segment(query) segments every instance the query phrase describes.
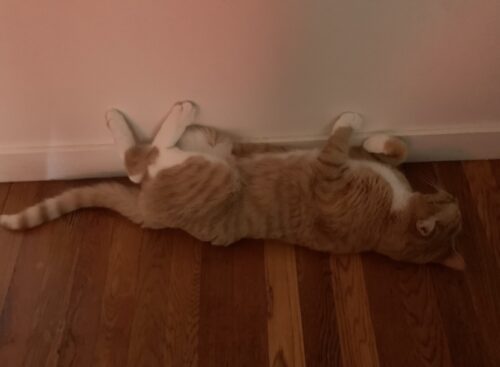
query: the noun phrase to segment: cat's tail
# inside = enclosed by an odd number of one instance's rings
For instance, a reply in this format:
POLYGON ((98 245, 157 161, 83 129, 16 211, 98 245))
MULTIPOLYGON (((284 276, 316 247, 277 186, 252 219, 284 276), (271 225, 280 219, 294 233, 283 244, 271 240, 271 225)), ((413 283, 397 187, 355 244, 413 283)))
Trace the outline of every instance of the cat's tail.
POLYGON ((118 212, 138 224, 142 223, 142 217, 137 204, 139 191, 138 187, 127 186, 117 183, 102 183, 96 185, 72 189, 52 198, 47 199, 16 214, 6 215, 0 215, 0 226, 13 230, 20 230, 35 227, 45 222, 53 220, 81 208, 96 207, 101 207, 110 209, 118 212))

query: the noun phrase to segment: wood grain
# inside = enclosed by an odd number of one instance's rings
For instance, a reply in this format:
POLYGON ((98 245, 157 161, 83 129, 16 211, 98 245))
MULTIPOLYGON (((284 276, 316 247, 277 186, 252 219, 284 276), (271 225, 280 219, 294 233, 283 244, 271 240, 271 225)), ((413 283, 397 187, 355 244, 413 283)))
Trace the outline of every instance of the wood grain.
POLYGON ((268 353, 267 314, 267 300, 265 270, 264 245, 261 241, 249 240, 243 240, 234 249, 233 266, 234 287, 233 298, 235 322, 233 330, 234 354, 233 365, 242 367, 265 366, 269 364, 268 353))
POLYGON ((487 242, 496 261, 498 268, 500 268, 500 228, 498 219, 500 218, 500 186, 497 182, 490 163, 486 161, 480 162, 464 162, 463 165, 465 176, 468 182, 476 210, 485 232, 487 242))
POLYGON ((207 245, 202 248, 202 268, 200 306, 199 356, 200 366, 214 367, 219 366, 233 366, 233 356, 231 352, 233 345, 233 333, 234 309, 232 304, 234 285, 232 276, 234 263, 234 248, 223 248, 219 247, 211 248, 207 245))
POLYGON ((332 275, 332 283, 335 306, 340 333, 340 342, 342 354, 343 366, 361 366, 365 367, 374 366, 379 366, 379 362, 374 332, 370 314, 368 299, 365 286, 363 270, 359 255, 354 255, 350 256, 331 256, 330 263, 332 275))
POLYGON ((207 245, 203 246, 202 268, 199 352, 200 360, 199 366, 268 366, 267 341, 267 325, 266 320, 267 310, 264 265, 264 254, 263 245, 257 241, 247 240, 228 248, 211 247, 207 245))
MULTIPOLYGON (((147 231, 104 209, 81 211, 33 230, 17 233, 0 230, 0 366, 247 366, 462 366, 495 367, 500 365, 500 285, 499 243, 500 239, 500 161, 492 162, 454 162, 412 164, 405 167, 406 173, 415 188, 424 192, 434 190, 426 182, 437 183, 458 197, 464 220, 463 232, 458 238, 458 246, 468 264, 463 274, 435 265, 420 266, 398 263, 374 254, 335 257, 270 241, 246 240, 227 248, 208 246, 177 230, 147 231)), ((5 212, 15 212, 45 197, 82 182, 0 184, 0 208, 5 212)))
POLYGON ((174 237, 170 231, 145 231, 142 240, 142 249, 140 257, 137 291, 137 300, 131 333, 127 366, 165 366, 171 358, 172 349, 168 344, 165 331, 168 323, 168 310, 167 306, 169 295, 168 287, 170 279, 173 248, 172 243, 174 237))
POLYGON ((298 367, 305 366, 305 359, 301 318, 296 264, 294 248, 272 241, 267 241, 265 248, 265 261, 266 283, 268 295, 268 324, 269 358, 270 366, 277 366, 298 367))
POLYGON ((96 340, 96 336, 100 320, 102 299, 108 267, 108 261, 113 225, 113 219, 116 215, 103 210, 92 210, 78 214, 79 225, 84 228, 92 228, 92 231, 74 231, 70 238, 70 245, 75 246, 79 249, 67 312, 64 332, 62 336, 62 341, 58 351, 58 366, 88 366, 93 364, 93 356, 96 340), (100 211, 98 216, 95 212, 100 211))
POLYGON ((385 362, 384 366, 453 366, 450 354, 432 279, 428 267, 415 265, 401 264, 377 255, 366 255, 363 259, 364 270, 380 360, 385 362))
MULTIPOLYGON (((57 350, 62 338, 78 252, 79 248, 71 242, 72 233, 79 224, 79 218, 70 217, 21 234, 22 242, 16 264, 16 270, 13 274, 2 315, 0 337, 2 348, 0 354, 0 365, 13 366, 24 365, 28 366, 53 365, 57 359, 57 350)), ((41 185, 29 184, 15 186, 11 192, 16 197, 22 197, 27 194, 37 200, 31 200, 30 205, 38 200, 69 187, 63 183, 45 183, 41 185), (31 190, 37 191, 35 196, 31 190), (17 190, 22 191, 16 195, 17 190)))
POLYGON ((500 300, 500 293, 492 290, 500 289, 500 274, 498 264, 495 257, 494 249, 498 244, 490 243, 485 232, 485 227, 481 221, 476 208, 476 199, 471 193, 468 182, 460 162, 444 162, 436 165, 439 179, 446 189, 457 197, 461 206, 463 219, 463 230, 457 241, 459 250, 463 253, 467 263, 467 269, 463 275, 477 316, 478 327, 481 332, 480 342, 483 347, 485 361, 494 365, 493 361, 499 361, 498 350, 500 343, 500 314, 499 310, 500 300))
MULTIPOLYGON (((472 304, 470 295, 462 273, 454 271, 438 266, 427 266, 435 291, 435 296, 440 312, 443 327, 447 338, 452 362, 454 366, 485 366, 484 353, 481 347, 480 336, 477 332, 477 317, 472 304)), ((433 193, 434 189, 428 182, 438 185, 442 185, 438 180, 435 164, 427 164, 420 163, 407 165, 406 174, 415 189, 425 193, 433 193)))
POLYGON ((334 366, 342 366, 338 324, 332 286, 329 254, 316 252, 301 248, 296 248, 296 255, 301 311, 305 356, 307 366, 327 367, 334 366))
POLYGON ((198 366, 198 336, 200 293, 201 249, 202 244, 184 232, 176 231, 175 239, 172 243, 173 247, 172 260, 168 288, 167 315, 167 322, 165 332, 166 343, 170 346, 171 352, 168 356, 166 365, 175 367, 198 366))
MULTIPOLYGON (((488 261, 483 263, 491 269, 485 269, 484 275, 488 277, 489 284, 494 287, 500 286, 500 252, 500 186, 495 177, 493 166, 488 162, 485 161, 481 162, 464 162, 462 165, 465 176, 467 180, 474 206, 484 234, 483 242, 475 245, 485 248, 481 252, 488 256, 488 261)), ((485 331, 486 344, 490 349, 488 354, 492 356, 496 353, 494 345, 498 346, 500 342, 500 316, 498 313, 489 320, 489 326, 485 331)), ((496 292, 491 292, 493 297, 490 301, 496 303, 500 302, 500 295, 496 292)), ((495 307, 491 302, 489 307, 495 307)))
MULTIPOLYGON (((2 313, 6 295, 9 287, 12 275, 19 250, 19 242, 21 241, 21 237, 17 235, 17 242, 15 237, 12 233, 5 231, 0 231, 0 254, 2 254, 0 257, 0 314, 2 313)), ((1 213, 7 213, 9 209, 6 204, 7 204, 8 195, 11 188, 11 183, 2 183, 0 186, 0 207, 1 213)), ((11 197, 15 200, 15 196, 11 197)))
POLYGON ((125 219, 115 220, 113 227, 113 233, 110 242, 109 264, 105 281, 101 307, 99 328, 96 333, 96 346, 93 354, 94 360, 92 365, 105 367, 120 366, 125 366, 127 361, 132 322, 138 297, 136 293, 141 255, 143 230, 125 219))

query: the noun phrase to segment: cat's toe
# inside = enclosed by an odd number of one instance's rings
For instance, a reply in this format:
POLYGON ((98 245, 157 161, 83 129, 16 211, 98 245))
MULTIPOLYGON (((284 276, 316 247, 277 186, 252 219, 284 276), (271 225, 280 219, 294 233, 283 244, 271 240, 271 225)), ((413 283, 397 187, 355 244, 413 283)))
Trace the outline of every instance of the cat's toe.
POLYGON ((361 115, 357 113, 351 112, 343 112, 334 124, 332 132, 339 128, 344 127, 349 127, 353 129, 353 130, 357 130, 361 128, 363 124, 363 119, 361 115))
POLYGON ((387 143, 391 138, 392 137, 386 134, 377 134, 372 136, 371 136, 364 141, 363 144, 363 148, 368 152, 378 154, 386 154, 387 152, 387 143))

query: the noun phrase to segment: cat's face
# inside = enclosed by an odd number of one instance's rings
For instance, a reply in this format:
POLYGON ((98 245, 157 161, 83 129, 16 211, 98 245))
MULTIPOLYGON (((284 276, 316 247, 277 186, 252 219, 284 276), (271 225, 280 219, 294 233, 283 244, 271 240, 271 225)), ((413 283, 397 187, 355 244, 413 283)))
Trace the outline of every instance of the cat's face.
POLYGON ((463 270, 465 267, 465 263, 461 255, 456 252, 455 247, 455 239, 462 227, 462 216, 456 198, 440 189, 437 193, 431 194, 417 194, 414 199, 410 221, 404 235, 404 246, 396 251, 386 254, 395 259, 399 260, 417 263, 428 263, 432 262, 439 263, 458 270, 463 270))

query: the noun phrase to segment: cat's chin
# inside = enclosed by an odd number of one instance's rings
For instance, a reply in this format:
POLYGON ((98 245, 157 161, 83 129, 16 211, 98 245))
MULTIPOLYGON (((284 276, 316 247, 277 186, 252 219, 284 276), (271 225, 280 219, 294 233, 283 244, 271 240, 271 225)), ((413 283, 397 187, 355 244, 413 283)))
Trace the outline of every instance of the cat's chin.
POLYGON ((466 265, 465 261, 462 255, 457 252, 453 252, 453 254, 438 262, 437 263, 457 271, 465 271, 466 265))

